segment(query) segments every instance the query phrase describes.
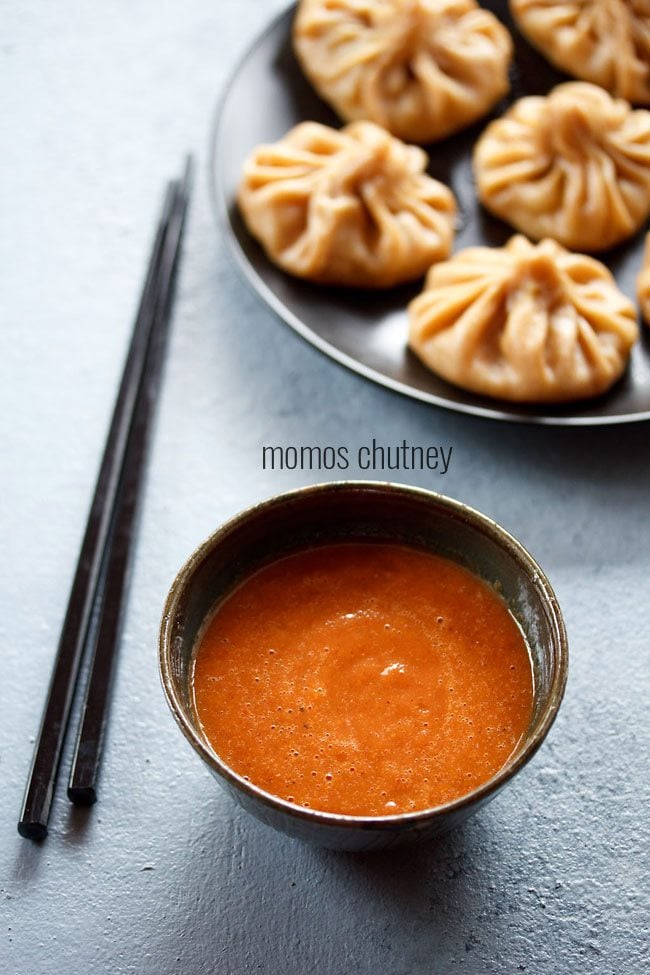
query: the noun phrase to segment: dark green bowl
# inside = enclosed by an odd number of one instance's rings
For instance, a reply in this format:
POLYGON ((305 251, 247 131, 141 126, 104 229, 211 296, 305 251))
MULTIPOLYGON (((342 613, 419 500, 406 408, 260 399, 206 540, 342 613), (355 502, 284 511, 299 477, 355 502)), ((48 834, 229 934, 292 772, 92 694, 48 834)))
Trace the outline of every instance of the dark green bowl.
POLYGON ((564 623, 554 592, 540 567, 513 537, 491 520, 459 502, 425 490, 397 484, 349 481, 320 484, 280 495, 244 511, 219 529, 191 555, 172 585, 162 617, 159 648, 161 677, 167 701, 185 737, 231 795, 248 811, 272 827, 309 842, 341 850, 362 851, 430 838, 461 822, 492 798, 531 759, 550 729, 561 702, 567 678, 568 648, 564 623), (298 550, 322 544, 370 540, 400 543, 426 549, 454 560, 499 589, 526 635, 534 669, 534 706, 529 729, 503 768, 485 784, 457 800, 427 810, 391 816, 365 817, 333 814, 299 807, 262 790, 233 771, 216 754, 204 736, 192 704, 191 679, 193 655, 204 623, 218 601, 263 565, 298 550))

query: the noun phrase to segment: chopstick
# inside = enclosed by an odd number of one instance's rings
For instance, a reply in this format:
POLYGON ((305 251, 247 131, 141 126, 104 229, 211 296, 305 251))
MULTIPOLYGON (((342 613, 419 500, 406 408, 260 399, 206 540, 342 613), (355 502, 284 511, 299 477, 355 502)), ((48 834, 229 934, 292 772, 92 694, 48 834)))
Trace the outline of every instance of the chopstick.
POLYGON ((177 189, 178 205, 170 221, 161 261, 161 286, 156 298, 153 328, 129 438, 112 530, 113 539, 106 565, 106 586, 94 638, 93 657, 86 688, 82 715, 77 738, 68 787, 68 797, 76 804, 90 805, 96 801, 96 786, 102 750, 116 651, 118 644, 125 584, 130 560, 130 547, 152 416, 159 388, 172 302, 190 187, 191 165, 188 161, 182 184, 177 189))
MULTIPOLYGON (((112 417, 63 623, 42 719, 35 745, 17 830, 25 838, 42 839, 47 835, 48 821, 77 679, 98 597, 98 586, 107 585, 106 561, 107 547, 116 536, 113 529, 114 515, 130 433, 145 369, 151 336, 162 319, 156 309, 163 307, 158 296, 165 273, 175 275, 177 260, 170 265, 169 255, 163 263, 169 231, 176 214, 187 207, 190 161, 188 161, 182 192, 175 181, 166 186, 162 209, 136 317, 133 333, 112 417)), ((170 289, 165 304, 168 315, 172 293, 170 289)))

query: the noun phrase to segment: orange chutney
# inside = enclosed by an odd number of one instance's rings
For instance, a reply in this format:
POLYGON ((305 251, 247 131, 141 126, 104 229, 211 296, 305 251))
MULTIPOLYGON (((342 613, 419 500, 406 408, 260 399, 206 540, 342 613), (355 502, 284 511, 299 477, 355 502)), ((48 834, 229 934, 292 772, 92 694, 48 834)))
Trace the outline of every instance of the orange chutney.
POLYGON ((355 815, 380 816, 430 808, 466 794, 493 776, 505 763, 530 723, 533 695, 532 667, 524 637, 502 598, 482 580, 450 560, 398 544, 344 543, 301 551, 262 568, 220 603, 198 644, 193 675, 194 704, 206 738, 226 764, 260 788, 296 804, 323 811, 355 815))

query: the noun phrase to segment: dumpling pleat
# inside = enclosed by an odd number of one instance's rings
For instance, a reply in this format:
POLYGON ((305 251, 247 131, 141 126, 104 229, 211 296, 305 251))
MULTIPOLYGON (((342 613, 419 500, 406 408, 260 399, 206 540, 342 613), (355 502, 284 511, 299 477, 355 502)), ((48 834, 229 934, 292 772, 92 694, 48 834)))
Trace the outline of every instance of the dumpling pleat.
POLYGON ((646 0, 510 0, 512 11, 519 27, 555 66, 589 82, 602 86, 613 94, 636 104, 650 105, 650 6, 646 0))
POLYGON ((294 48, 305 73, 321 96, 346 120, 367 119, 381 125, 402 139, 425 144, 466 127, 488 112, 509 89, 508 68, 512 55, 512 42, 508 31, 492 13, 479 7, 475 0, 376 0, 362 5, 352 0, 301 0, 294 23, 294 48))
POLYGON ((339 131, 313 123, 300 124, 275 146, 259 146, 246 163, 237 199, 248 228, 278 265, 291 273, 317 282, 364 287, 386 287, 424 275, 431 265, 448 256, 453 241, 456 206, 451 190, 426 174, 427 156, 421 148, 404 144, 371 122, 356 122, 339 131))
POLYGON ((552 237, 565 246, 580 251, 603 251, 632 235, 650 215, 650 111, 633 111, 625 102, 613 100, 605 91, 589 84, 573 82, 558 86, 546 97, 526 97, 515 103, 504 117, 491 123, 478 141, 474 154, 474 169, 479 198, 488 209, 534 239, 552 237))
POLYGON ((549 238, 536 245, 517 235, 503 248, 470 248, 435 266, 427 277, 425 289, 409 306, 409 345, 425 364, 444 379, 477 393, 518 402, 563 402, 597 395, 605 391, 621 376, 638 333, 635 308, 617 288, 611 273, 594 258, 570 253, 549 238))

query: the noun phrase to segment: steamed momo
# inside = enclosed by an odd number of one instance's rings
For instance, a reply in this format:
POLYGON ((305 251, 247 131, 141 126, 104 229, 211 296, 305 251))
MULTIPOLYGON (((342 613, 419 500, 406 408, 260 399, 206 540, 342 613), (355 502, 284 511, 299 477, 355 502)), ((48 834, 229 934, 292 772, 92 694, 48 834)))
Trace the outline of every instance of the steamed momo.
POLYGON ((371 122, 356 122, 339 131, 310 121, 298 125, 277 143, 257 147, 246 162, 238 194, 238 204, 250 233, 261 243, 270 259, 290 274, 321 283, 382 289, 422 276, 431 264, 448 256, 453 241, 456 209, 454 196, 448 188, 425 173, 427 158, 422 149, 404 144, 371 122))
POLYGON ((492 13, 479 7, 475 0, 301 0, 294 26, 294 47, 304 72, 321 96, 346 120, 370 119, 406 141, 424 143, 440 139, 473 123, 487 113, 509 89, 508 69, 512 54, 512 42, 508 32, 492 13))
POLYGON ((423 292, 409 304, 410 347, 431 370, 450 382, 479 394, 519 402, 561 402, 595 396, 605 391, 622 375, 638 331, 634 306, 618 289, 608 269, 595 259, 566 251, 554 241, 545 240, 536 246, 521 236, 514 236, 504 248, 475 247, 460 252, 449 261, 432 267, 423 292))
POLYGON ((646 237, 643 264, 643 266, 637 280, 637 293, 642 316, 646 324, 650 325, 650 232, 646 237))
POLYGON ((511 0, 512 12, 522 31, 555 66, 587 81, 600 85, 616 95, 634 103, 650 105, 650 0, 511 0))
POLYGON ((637 232, 650 213, 650 111, 632 110, 627 102, 612 99, 602 88, 583 82, 572 82, 557 86, 547 97, 533 96, 518 100, 503 117, 489 124, 474 150, 474 173, 480 200, 489 210, 532 238, 552 237, 570 249, 593 252, 605 250, 637 232))

